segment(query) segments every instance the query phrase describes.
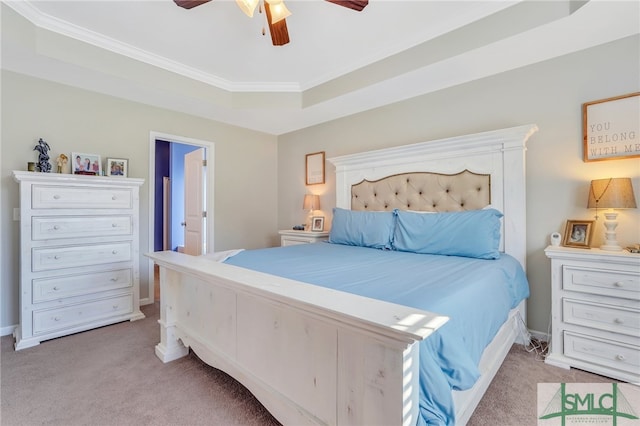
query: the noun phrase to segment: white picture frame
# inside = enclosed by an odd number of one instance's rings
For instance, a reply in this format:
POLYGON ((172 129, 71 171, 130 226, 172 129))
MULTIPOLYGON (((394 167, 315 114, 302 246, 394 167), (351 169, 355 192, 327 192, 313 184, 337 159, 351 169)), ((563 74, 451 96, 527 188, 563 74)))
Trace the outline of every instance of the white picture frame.
POLYGON ((324 216, 314 216, 312 217, 311 226, 311 231, 314 232, 320 232, 324 231, 324 216))
POLYGON ((73 174, 88 175, 95 175, 97 176, 102 175, 102 164, 100 155, 96 154, 77 152, 71 152, 71 170, 73 174))
POLYGON ((128 177, 128 159, 116 158, 109 157, 106 161, 105 167, 107 176, 118 177, 128 177))

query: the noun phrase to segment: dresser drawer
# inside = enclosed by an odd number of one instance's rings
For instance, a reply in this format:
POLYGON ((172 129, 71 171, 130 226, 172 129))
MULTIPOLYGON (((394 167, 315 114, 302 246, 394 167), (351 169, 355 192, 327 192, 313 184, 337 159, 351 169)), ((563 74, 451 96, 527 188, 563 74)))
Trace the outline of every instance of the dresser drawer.
POLYGON ((567 323, 579 325, 623 334, 634 336, 640 336, 640 310, 598 303, 593 303, 564 298, 563 301, 563 321, 567 323))
POLYGON ((116 188, 83 186, 71 187, 34 185, 32 189, 32 209, 130 209, 133 205, 133 193, 131 189, 125 188, 116 188))
POLYGON ((83 238, 107 236, 115 236, 132 235, 133 223, 132 216, 125 215, 115 216, 58 216, 36 217, 32 217, 32 240, 36 241, 52 239, 79 238, 83 238))
POLYGON ((640 347, 620 343, 614 341, 576 334, 564 331, 564 355, 569 357, 599 365, 624 371, 637 375, 640 370, 640 347))
POLYGON ((133 271, 130 269, 120 269, 118 270, 99 272, 77 275, 70 275, 51 278, 34 279, 32 282, 32 299, 33 303, 39 303, 64 298, 84 295, 98 292, 132 287, 133 283, 133 271))
POLYGON ((93 265, 107 264, 115 262, 132 261, 132 241, 124 242, 100 244, 67 246, 51 248, 36 248, 32 249, 32 271, 38 271, 55 270, 59 269, 93 265))
POLYGON ((603 269, 594 269, 563 265, 563 279, 562 286, 566 290, 618 297, 636 300, 640 300, 640 272, 631 272, 611 271, 603 269))
POLYGON ((133 298, 131 294, 110 298, 54 309, 33 311, 33 329, 34 333, 43 333, 76 326, 116 316, 130 314, 133 310, 133 298))

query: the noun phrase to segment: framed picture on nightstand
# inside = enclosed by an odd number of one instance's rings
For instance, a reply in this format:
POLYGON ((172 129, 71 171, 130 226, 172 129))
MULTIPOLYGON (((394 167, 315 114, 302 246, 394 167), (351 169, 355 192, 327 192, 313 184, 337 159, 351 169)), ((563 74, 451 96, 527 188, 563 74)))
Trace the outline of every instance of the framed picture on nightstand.
POLYGON ((565 228, 564 236, 562 241, 562 245, 567 247, 590 248, 590 244, 592 235, 594 220, 567 220, 565 228))
POLYGON ((315 216, 313 217, 312 218, 312 222, 311 231, 316 232, 322 232, 324 229, 324 217, 322 216, 315 216))

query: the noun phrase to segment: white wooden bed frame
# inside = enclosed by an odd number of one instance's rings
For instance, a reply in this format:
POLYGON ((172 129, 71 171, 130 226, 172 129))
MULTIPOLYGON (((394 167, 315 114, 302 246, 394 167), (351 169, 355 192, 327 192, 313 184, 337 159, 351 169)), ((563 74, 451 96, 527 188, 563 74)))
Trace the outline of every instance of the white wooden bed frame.
MULTIPOLYGON (((283 425, 321 424, 336 425, 415 425, 418 415, 418 343, 447 321, 446 317, 431 313, 307 284, 174 252, 159 252, 146 255, 160 266, 161 306, 161 341, 156 347, 156 355, 165 363, 187 355, 189 348, 206 363, 229 374, 247 387, 283 425)), ((427 171, 450 174, 466 169, 491 175, 491 205, 504 213, 503 249, 525 265, 526 250, 525 193, 525 144, 537 128, 534 124, 362 153, 330 159, 336 168, 336 207, 349 208, 351 184, 406 172, 427 171)), ((457 423, 465 425, 518 335, 519 323, 526 318, 523 302, 510 316, 483 355, 480 366, 483 375, 472 389, 454 393, 457 423)))

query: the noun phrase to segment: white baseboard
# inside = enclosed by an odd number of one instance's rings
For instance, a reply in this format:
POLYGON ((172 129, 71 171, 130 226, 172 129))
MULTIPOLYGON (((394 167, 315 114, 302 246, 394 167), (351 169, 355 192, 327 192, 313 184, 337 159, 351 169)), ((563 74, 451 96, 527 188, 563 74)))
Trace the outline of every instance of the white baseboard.
POLYGON ((531 336, 541 341, 549 342, 551 340, 550 338, 551 336, 547 333, 529 329, 529 334, 530 332, 531 336))
POLYGON ((12 335, 14 331, 17 327, 17 325, 13 325, 9 326, 3 327, 0 329, 0 336, 12 335))

